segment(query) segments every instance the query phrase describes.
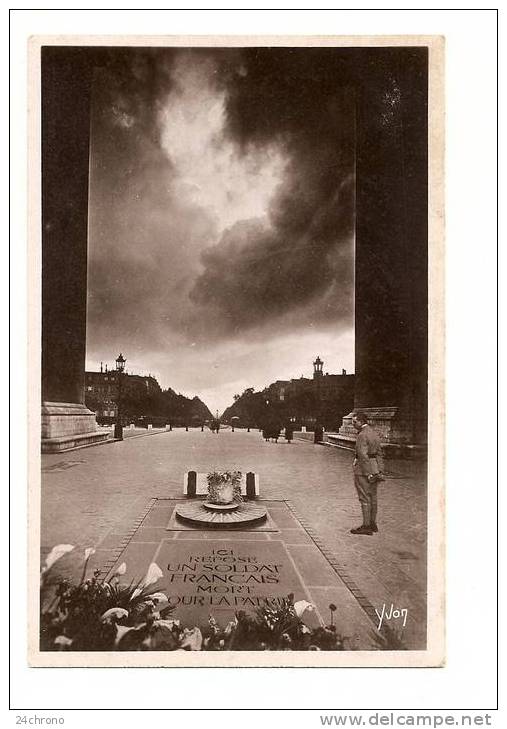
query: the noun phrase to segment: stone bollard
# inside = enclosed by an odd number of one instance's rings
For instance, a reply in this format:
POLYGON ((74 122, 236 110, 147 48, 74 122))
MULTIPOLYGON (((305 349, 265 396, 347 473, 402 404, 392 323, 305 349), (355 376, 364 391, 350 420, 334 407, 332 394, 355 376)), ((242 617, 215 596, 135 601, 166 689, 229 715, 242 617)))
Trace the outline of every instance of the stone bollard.
POLYGON ((130 423, 129 427, 131 431, 132 430, 135 428, 135 424, 134 423, 130 423))
POLYGON ((301 432, 306 432, 306 426, 302 425, 301 428, 301 432))
POLYGON ((168 431, 172 430, 171 429, 171 426, 168 424, 165 425, 165 430, 168 431))
POLYGON ((147 427, 149 431, 150 430, 151 430, 153 426, 152 425, 150 422, 147 427))

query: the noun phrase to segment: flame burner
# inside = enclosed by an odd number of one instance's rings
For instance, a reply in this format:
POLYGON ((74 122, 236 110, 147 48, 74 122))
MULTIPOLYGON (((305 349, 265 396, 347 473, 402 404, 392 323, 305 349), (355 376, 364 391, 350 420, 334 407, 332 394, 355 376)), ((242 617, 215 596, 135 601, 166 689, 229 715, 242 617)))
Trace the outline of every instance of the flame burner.
POLYGON ((241 528, 264 522, 268 516, 265 508, 254 503, 244 502, 223 505, 200 501, 178 505, 175 510, 178 519, 195 525, 216 528, 241 528))

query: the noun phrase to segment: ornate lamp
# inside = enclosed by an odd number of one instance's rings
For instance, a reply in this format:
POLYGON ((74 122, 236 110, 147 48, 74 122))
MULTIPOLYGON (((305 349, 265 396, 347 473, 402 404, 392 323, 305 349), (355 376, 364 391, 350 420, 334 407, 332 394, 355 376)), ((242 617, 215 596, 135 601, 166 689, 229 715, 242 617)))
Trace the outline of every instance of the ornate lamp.
POLYGON ((117 408, 117 421, 114 430, 114 437, 119 440, 123 440, 123 436, 122 415, 121 411, 122 385, 123 374, 125 369, 126 360, 121 352, 116 359, 116 370, 118 374, 118 385, 117 408))
POLYGON ((122 373, 124 372, 126 360, 123 356, 121 352, 116 359, 116 368, 117 372, 122 373))

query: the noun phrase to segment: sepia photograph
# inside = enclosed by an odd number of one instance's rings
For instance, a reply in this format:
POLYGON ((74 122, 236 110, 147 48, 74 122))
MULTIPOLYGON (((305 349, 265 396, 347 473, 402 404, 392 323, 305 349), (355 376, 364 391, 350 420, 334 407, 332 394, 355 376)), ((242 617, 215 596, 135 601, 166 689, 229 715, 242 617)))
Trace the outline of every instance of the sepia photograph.
POLYGON ((40 313, 40 327, 31 331, 30 607, 29 660, 31 666, 103 666, 442 666, 445 659, 443 276, 443 38, 435 36, 309 37, 94 37, 86 35, 30 38, 30 203, 32 308, 40 313))

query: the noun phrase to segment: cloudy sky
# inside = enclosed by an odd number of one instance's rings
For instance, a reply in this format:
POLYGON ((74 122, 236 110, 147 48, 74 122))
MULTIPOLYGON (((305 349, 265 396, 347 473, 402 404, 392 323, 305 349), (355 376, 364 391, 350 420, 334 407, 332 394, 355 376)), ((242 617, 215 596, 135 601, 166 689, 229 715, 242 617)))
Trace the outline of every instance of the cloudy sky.
POLYGON ((198 395, 213 410, 223 411, 246 387, 262 388, 275 380, 310 375, 316 354, 324 359, 326 372, 353 371, 354 143, 354 97, 343 83, 331 50, 280 49, 111 49, 108 61, 96 74, 91 129, 87 369, 95 369, 104 361, 111 365, 120 349, 126 357, 128 371, 155 373, 161 385, 190 396, 198 395))

